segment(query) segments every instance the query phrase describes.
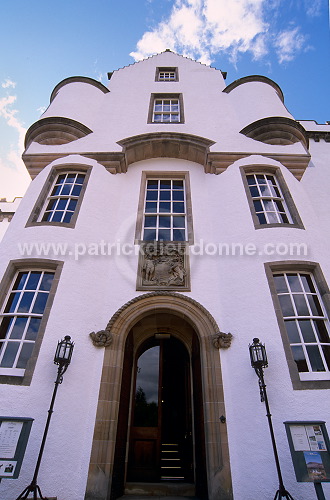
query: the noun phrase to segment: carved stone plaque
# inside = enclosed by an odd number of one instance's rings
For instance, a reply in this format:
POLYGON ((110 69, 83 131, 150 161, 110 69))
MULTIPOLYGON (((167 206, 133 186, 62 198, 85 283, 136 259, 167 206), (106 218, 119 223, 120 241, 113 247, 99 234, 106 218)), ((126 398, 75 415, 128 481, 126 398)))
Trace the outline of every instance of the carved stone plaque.
POLYGON ((141 244, 140 248, 137 281, 137 290, 175 290, 190 291, 190 278, 188 258, 188 246, 183 242, 151 242, 141 244))

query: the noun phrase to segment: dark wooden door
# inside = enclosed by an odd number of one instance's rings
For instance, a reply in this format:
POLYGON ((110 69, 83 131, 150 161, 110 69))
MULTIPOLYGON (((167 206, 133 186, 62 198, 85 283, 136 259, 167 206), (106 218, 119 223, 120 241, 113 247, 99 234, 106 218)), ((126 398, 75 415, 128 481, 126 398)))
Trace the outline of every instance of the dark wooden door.
POLYGON ((193 475, 191 410, 190 379, 190 363, 187 350, 181 342, 172 337, 166 339, 149 341, 139 353, 136 362, 136 377, 130 437, 128 472, 127 481, 157 482, 162 481, 193 481, 193 475))

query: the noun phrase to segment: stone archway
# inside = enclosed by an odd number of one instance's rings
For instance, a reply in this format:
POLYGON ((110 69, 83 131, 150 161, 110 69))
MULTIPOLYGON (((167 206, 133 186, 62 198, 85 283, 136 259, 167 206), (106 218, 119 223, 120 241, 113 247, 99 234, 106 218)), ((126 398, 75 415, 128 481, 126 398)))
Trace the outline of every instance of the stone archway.
POLYGON ((225 414, 225 410, 220 358, 214 339, 219 337, 220 332, 216 322, 210 313, 198 302, 184 295, 170 292, 155 292, 142 295, 131 300, 118 310, 111 318, 106 328, 106 333, 111 334, 112 342, 105 352, 93 441, 85 500, 106 500, 110 498, 111 488, 115 468, 114 464, 122 379, 125 361, 125 346, 130 332, 135 331, 138 338, 142 338, 138 332, 143 330, 147 334, 148 324, 151 331, 164 331, 164 327, 176 333, 185 343, 189 337, 188 330, 194 331, 199 344, 201 379, 201 388, 203 400, 203 411, 206 459, 205 464, 207 480, 207 495, 209 499, 232 500, 232 494, 229 455, 226 424, 220 422, 219 417, 225 414), (164 324, 165 315, 169 320, 169 324, 164 324))

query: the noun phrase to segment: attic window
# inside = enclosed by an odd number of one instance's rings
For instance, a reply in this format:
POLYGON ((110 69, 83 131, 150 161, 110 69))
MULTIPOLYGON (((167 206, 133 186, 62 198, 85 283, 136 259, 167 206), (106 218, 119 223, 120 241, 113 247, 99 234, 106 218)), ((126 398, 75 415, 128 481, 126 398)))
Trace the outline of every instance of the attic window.
POLYGON ((165 82, 174 81, 178 81, 178 68, 174 67, 159 67, 157 68, 156 69, 156 76, 155 80, 158 81, 167 81, 165 82))

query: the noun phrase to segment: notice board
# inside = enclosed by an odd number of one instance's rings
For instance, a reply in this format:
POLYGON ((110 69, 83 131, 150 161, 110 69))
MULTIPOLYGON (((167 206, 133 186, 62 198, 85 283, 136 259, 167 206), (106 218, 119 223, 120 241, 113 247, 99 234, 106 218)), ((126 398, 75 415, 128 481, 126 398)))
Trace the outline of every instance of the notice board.
POLYGON ((18 417, 6 417, 0 416, 0 478, 18 478, 29 436, 33 420, 32 418, 18 417))
POLYGON ((284 422, 286 429, 289 444, 296 476, 298 482, 330 482, 330 446, 327 432, 324 421, 293 421, 289 422, 284 422))

